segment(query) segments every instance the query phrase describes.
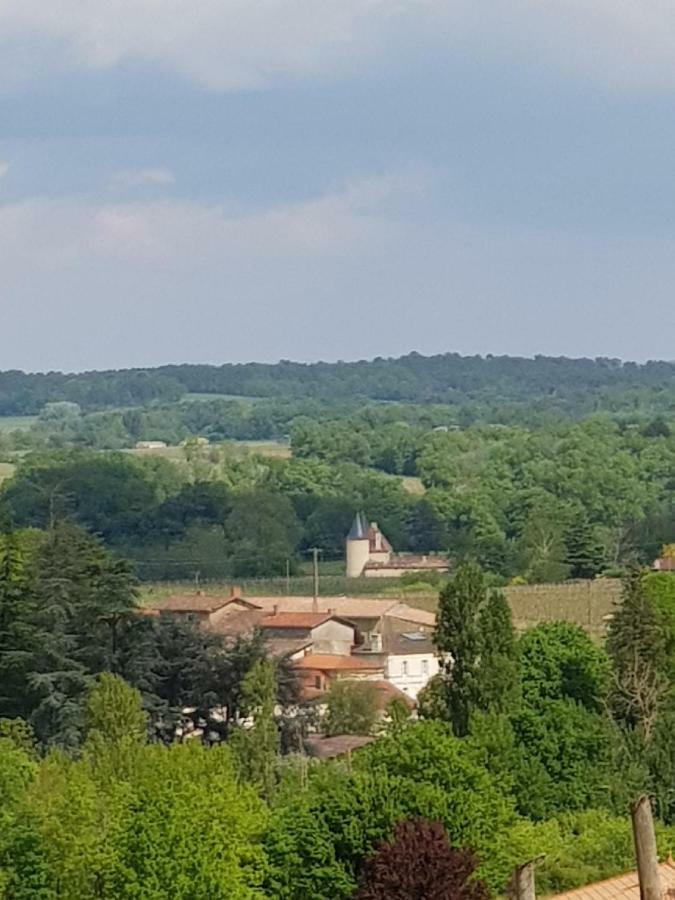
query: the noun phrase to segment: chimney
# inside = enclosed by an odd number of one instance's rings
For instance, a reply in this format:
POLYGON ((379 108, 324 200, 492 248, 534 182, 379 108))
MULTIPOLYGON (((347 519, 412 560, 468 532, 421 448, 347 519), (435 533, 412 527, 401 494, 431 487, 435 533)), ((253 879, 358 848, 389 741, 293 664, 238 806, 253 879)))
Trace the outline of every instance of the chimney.
POLYGON ((332 616, 333 615, 335 614, 335 609, 330 607, 327 609, 327 613, 332 616))
POLYGON ((655 834, 651 803, 649 797, 643 795, 633 806, 631 810, 635 848, 641 900, 661 900, 661 887, 655 834))
POLYGON ((274 604, 273 607, 273 615, 275 615, 276 616, 279 612, 279 608, 278 604, 274 604))
POLYGON ((241 590, 242 590, 240 585, 232 585, 230 591, 230 598, 234 599, 235 598, 241 598, 241 590))

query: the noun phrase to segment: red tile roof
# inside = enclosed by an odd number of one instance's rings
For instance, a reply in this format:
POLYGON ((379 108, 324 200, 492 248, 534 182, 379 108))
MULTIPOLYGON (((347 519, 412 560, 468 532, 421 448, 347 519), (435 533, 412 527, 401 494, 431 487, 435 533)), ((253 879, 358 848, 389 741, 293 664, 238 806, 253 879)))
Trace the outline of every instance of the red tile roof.
POLYGON ((346 671, 350 672, 365 671, 370 671, 374 672, 383 670, 383 665, 375 660, 345 655, 314 654, 310 653, 294 663, 294 668, 324 671, 346 671))
POLYGON ((293 629, 311 629, 320 625, 332 618, 332 614, 327 612, 280 612, 267 616, 262 624, 264 628, 293 629))
POLYGON ((238 595, 207 595, 200 592, 196 593, 170 596, 165 601, 157 603, 153 608, 163 612, 192 613, 212 613, 231 603, 237 603, 252 609, 258 606, 252 601, 246 600, 238 595))
POLYGON ((353 624, 335 615, 331 612, 280 612, 267 617, 261 622, 262 628, 279 629, 312 629, 330 620, 334 619, 348 625, 353 624))

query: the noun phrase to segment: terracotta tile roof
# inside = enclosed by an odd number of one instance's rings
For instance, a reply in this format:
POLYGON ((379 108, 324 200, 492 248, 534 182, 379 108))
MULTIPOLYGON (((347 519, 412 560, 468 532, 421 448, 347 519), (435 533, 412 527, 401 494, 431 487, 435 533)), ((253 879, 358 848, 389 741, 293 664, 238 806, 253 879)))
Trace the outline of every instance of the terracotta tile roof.
POLYGON ((220 619, 218 622, 208 625, 208 632, 231 638, 250 636, 261 623, 265 616, 264 611, 255 609, 245 609, 247 610, 234 611, 220 619))
POLYGON ((328 612, 281 612, 266 616, 261 623, 263 628, 277 629, 312 629, 334 618, 339 618, 328 612))
MULTIPOLYGON (((549 900, 600 900, 640 900, 640 891, 637 873, 632 872, 557 895, 549 900)), ((662 894, 662 898, 675 898, 675 864, 671 859, 659 865, 662 894)))
MULTIPOLYGON (((331 611, 336 615, 349 619, 378 619, 385 616, 391 616, 406 621, 434 627, 436 618, 434 613, 410 607, 398 598, 361 598, 341 596, 318 597, 319 609, 326 612, 331 611)), ((278 613, 299 612, 312 612, 314 598, 306 596, 254 596, 246 599, 250 602, 272 613, 276 607, 278 613)))
POLYGON ((256 604, 237 595, 208 595, 197 592, 191 594, 173 595, 151 607, 161 612, 212 613, 231 603, 235 603, 245 605, 250 608, 255 608, 256 604))
POLYGON ((382 671, 383 667, 381 663, 375 660, 346 655, 335 655, 310 653, 294 663, 294 668, 327 671, 343 671, 347 672, 370 671, 382 671))
POLYGON ((449 570, 449 562, 441 557, 427 556, 393 556, 386 562, 370 561, 366 563, 365 569, 376 569, 380 570, 393 569, 407 569, 415 571, 432 570, 445 571, 449 570))
POLYGON ((372 743, 376 738, 366 735, 343 735, 328 737, 321 735, 311 735, 306 738, 304 742, 309 755, 322 759, 333 758, 347 753, 372 743))
POLYGON ((375 682, 368 682, 376 688, 378 701, 377 702, 379 710, 385 710, 388 705, 392 700, 397 699, 404 701, 407 707, 412 710, 416 705, 414 700, 390 682, 384 680, 375 682))
POLYGON ((268 638, 265 642, 271 656, 276 658, 288 656, 311 647, 312 643, 311 640, 304 639, 268 638))

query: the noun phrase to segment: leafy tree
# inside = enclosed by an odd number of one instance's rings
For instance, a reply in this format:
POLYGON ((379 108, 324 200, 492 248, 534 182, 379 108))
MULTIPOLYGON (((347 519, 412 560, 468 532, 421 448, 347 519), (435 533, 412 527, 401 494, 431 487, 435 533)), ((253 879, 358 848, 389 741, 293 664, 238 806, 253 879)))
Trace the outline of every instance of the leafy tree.
POLYGON ((476 564, 468 563, 461 566, 440 593, 435 642, 439 652, 445 656, 445 687, 448 716, 457 736, 468 734, 470 718, 473 711, 492 709, 498 711, 513 706, 518 690, 518 671, 515 662, 515 639, 509 610, 502 595, 487 588, 483 571, 476 564))
POLYGON ((356 898, 362 900, 414 900, 487 900, 489 894, 485 883, 474 877, 479 860, 469 851, 452 849, 441 823, 419 820, 399 823, 390 842, 381 842, 374 855, 365 861, 356 898))
POLYGON ((241 710, 242 714, 251 720, 250 725, 241 726, 231 737, 240 768, 247 780, 258 786, 265 797, 271 797, 275 787, 275 767, 279 746, 279 735, 274 717, 276 698, 276 689, 275 666, 270 660, 261 660, 254 665, 243 680, 241 710))
POLYGON ((323 724, 326 733, 330 735, 353 734, 366 735, 371 733, 374 727, 377 711, 377 692, 373 685, 367 682, 343 680, 336 680, 331 686, 324 699, 327 708, 323 724))
POLYGON ((273 574, 278 575, 284 571, 287 559, 293 560, 302 530, 288 498, 262 491, 234 497, 231 511, 226 520, 226 532, 230 542, 234 576, 263 576, 273 574))
POLYGON ((610 682, 610 662, 605 651, 588 636, 581 627, 565 622, 556 622, 543 624, 527 630, 519 640, 519 647, 521 663, 523 701, 535 709, 541 701, 570 699, 591 711, 599 712, 604 709, 610 682))

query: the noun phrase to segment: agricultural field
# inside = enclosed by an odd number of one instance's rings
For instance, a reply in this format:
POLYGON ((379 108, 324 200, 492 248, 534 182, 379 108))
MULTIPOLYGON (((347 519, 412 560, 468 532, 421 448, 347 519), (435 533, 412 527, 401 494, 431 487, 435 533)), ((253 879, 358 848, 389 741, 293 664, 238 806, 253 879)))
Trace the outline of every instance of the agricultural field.
POLYGON ((37 416, 0 416, 0 433, 6 433, 29 428, 34 424, 37 419, 37 416))
POLYGON ((7 479, 11 478, 13 476, 15 469, 15 465, 11 463, 4 462, 0 462, 0 484, 7 479))

